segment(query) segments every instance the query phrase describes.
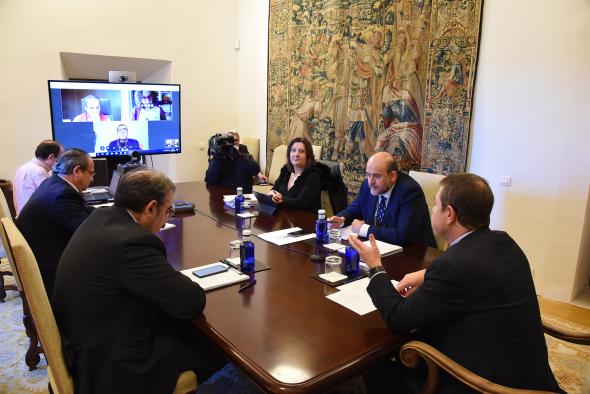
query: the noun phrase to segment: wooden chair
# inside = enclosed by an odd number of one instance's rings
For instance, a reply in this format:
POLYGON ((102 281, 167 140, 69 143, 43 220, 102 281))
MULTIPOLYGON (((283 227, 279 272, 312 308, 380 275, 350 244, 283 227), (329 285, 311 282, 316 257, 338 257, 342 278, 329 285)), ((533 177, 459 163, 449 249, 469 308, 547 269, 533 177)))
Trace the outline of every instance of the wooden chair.
MULTIPOLYGON (((74 392, 73 380, 66 367, 62 350, 60 333, 45 290, 36 260, 32 251, 24 238, 13 222, 6 218, 2 218, 2 230, 8 241, 10 251, 14 259, 16 272, 21 282, 23 294, 28 295, 29 306, 43 346, 48 365, 49 388, 51 393, 69 394, 74 392)), ((187 393, 196 389, 196 376, 191 370, 180 374, 174 393, 187 393)))
MULTIPOLYGON (((18 291, 17 285, 5 285, 5 276, 14 276, 7 257, 6 246, 3 242, 0 245, 0 301, 4 301, 6 294, 6 290, 14 291, 18 291)), ((0 191, 0 218, 6 217, 8 218, 12 218, 11 212, 9 208, 8 203, 3 192, 0 191)))
MULTIPOLYGON (((433 347, 423 342, 417 341, 411 341, 402 346, 400 353, 400 359, 405 366, 412 368, 417 367, 419 357, 424 360, 428 369, 428 376, 422 394, 435 393, 438 383, 439 370, 442 370, 471 388, 484 393, 510 394, 529 393, 548 393, 544 391, 515 389, 500 385, 483 378, 467 369, 451 359, 433 347)), ((590 345, 590 311, 570 304, 549 300, 539 297, 539 301, 543 326, 545 333, 560 339, 578 344, 590 345), (553 316, 559 316, 561 321, 566 320, 581 321, 588 330, 584 332, 570 329, 567 324, 557 325, 553 316)), ((583 392, 589 392, 590 365, 586 372, 583 392)))
MULTIPOLYGON (((415 171, 410 171, 409 174, 411 177, 419 183, 425 195, 425 197, 428 207, 430 213, 433 207, 436 195, 440 187, 440 181, 446 176, 441 175, 415 171)), ((435 235, 435 239, 437 243, 438 249, 443 251, 447 249, 447 242, 441 237, 435 235)))

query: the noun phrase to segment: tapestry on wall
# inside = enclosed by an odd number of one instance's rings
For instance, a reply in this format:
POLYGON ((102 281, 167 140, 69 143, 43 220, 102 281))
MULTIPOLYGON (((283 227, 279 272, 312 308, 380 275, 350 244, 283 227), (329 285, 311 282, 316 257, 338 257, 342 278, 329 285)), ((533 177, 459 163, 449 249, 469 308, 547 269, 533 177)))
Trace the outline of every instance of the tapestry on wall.
POLYGON ((270 0, 269 42, 267 158, 269 163, 275 147, 302 136, 323 147, 322 159, 344 162, 344 180, 351 191, 356 192, 364 178, 366 160, 376 151, 386 151, 394 153, 402 170, 418 169, 443 174, 465 171, 481 15, 482 0, 270 0))

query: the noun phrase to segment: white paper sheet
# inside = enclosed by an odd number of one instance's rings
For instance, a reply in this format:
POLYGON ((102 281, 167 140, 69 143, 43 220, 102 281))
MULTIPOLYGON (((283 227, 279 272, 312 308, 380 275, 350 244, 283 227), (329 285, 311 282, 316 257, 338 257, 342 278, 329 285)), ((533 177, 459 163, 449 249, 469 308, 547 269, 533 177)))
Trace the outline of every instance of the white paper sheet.
POLYGON ((201 266, 180 271, 183 274, 198 284, 206 291, 248 280, 249 276, 240 272, 234 268, 229 268, 228 271, 212 275, 203 278, 199 278, 192 273, 197 269, 205 268, 210 266, 223 264, 219 262, 201 266))
MULTIPOLYGON (((337 287, 339 291, 325 297, 335 302, 360 315, 364 315, 373 311, 376 310, 369 295, 366 290, 370 280, 369 278, 365 278, 337 287)), ((396 287, 398 283, 396 280, 391 280, 392 284, 396 287)))
POLYGON ((297 226, 292 228, 269 232, 258 235, 258 237, 268 242, 270 242, 280 246, 288 244, 302 241, 308 239, 312 239, 316 237, 313 233, 300 236, 289 236, 288 234, 293 232, 303 230, 297 226))

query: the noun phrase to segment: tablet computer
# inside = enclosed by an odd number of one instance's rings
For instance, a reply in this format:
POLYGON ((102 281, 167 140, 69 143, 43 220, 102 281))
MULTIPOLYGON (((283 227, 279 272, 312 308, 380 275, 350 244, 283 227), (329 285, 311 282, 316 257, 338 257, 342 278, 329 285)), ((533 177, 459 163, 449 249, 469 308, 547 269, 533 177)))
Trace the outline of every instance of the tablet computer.
POLYGON ((259 204, 263 204, 272 206, 276 206, 276 205, 272 199, 272 196, 260 192, 254 191, 254 194, 259 204))

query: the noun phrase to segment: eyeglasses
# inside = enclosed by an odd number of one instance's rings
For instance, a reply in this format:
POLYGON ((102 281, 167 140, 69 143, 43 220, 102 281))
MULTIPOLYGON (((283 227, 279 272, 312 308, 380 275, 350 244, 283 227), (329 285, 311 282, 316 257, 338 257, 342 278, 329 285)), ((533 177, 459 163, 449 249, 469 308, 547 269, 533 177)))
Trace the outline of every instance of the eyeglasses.
POLYGON ((166 206, 159 202, 157 202, 157 203, 165 208, 166 208, 168 218, 172 217, 175 213, 175 211, 172 204, 170 207, 166 207, 166 206))
POLYGON ((95 172, 96 171, 91 171, 87 169, 83 169, 91 176, 89 177, 94 178, 95 172))

